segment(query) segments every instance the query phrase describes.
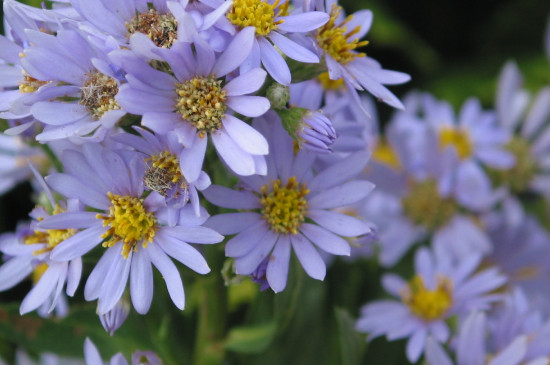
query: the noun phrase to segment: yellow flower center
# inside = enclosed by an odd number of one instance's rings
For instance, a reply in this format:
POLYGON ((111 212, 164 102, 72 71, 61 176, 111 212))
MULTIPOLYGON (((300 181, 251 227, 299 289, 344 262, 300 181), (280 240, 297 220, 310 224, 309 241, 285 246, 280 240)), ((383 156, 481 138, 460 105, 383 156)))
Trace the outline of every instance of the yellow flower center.
POLYGON ((389 166, 397 170, 401 167, 400 162, 395 152, 391 146, 384 140, 380 140, 376 145, 373 151, 372 156, 373 160, 378 162, 389 166))
POLYGON ((111 227, 101 236, 105 240, 102 247, 111 247, 121 240, 123 243, 122 255, 127 258, 131 250, 136 251, 139 243, 145 248, 149 242, 152 242, 156 232, 155 224, 156 220, 153 213, 147 211, 143 205, 143 200, 134 197, 117 195, 108 192, 108 196, 111 202, 108 216, 97 214, 96 219, 104 219, 103 226, 111 227))
POLYGON ((151 190, 159 192, 161 195, 166 196, 168 190, 175 184, 180 184, 184 190, 187 186, 186 181, 182 174, 178 158, 168 151, 164 151, 156 155, 154 155, 147 159, 152 162, 145 175, 144 180, 145 185, 151 190))
POLYGON ((92 116, 94 120, 98 120, 108 111, 121 109, 115 98, 118 92, 118 85, 116 80, 102 73, 95 71, 97 72, 88 73, 87 78, 80 91, 81 96, 80 103, 86 107, 92 116))
POLYGON ((176 109, 181 115, 183 119, 189 122, 198 129, 200 135, 204 137, 204 133, 218 131, 222 125, 222 119, 225 114, 227 107, 225 103, 226 99, 226 92, 222 88, 222 81, 211 77, 196 77, 183 83, 176 84, 176 92, 178 96, 176 104, 176 109))
POLYGON ((455 148, 460 159, 465 159, 470 157, 473 153, 473 147, 472 142, 467 131, 462 129, 450 127, 443 127, 439 132, 439 138, 440 148, 443 149, 447 148, 448 146, 452 146, 455 148))
POLYGON ((36 285, 43 275, 48 268, 50 266, 44 262, 43 262, 39 264, 33 269, 32 276, 33 285, 34 284, 36 285))
POLYGON ((329 21, 318 30, 315 36, 320 47, 337 62, 341 64, 347 64, 357 57, 364 57, 366 53, 359 53, 354 50, 360 47, 365 46, 370 42, 366 41, 361 41, 353 36, 360 32, 361 28, 358 26, 348 31, 346 24, 353 19, 353 15, 349 15, 345 20, 338 24, 336 22, 342 10, 342 8, 334 3, 331 9, 329 21))
POLYGON ((288 233, 297 234, 300 226, 305 220, 305 214, 308 207, 306 197, 309 193, 304 182, 301 186, 297 181, 295 177, 291 177, 285 186, 282 186, 280 179, 273 181, 271 185, 265 184, 261 189, 261 202, 263 206, 261 212, 265 220, 269 223, 272 230, 278 233, 288 233))
POLYGON ((402 301, 408 306, 412 313, 426 321, 431 321, 443 318, 448 311, 452 306, 453 302, 452 293, 452 284, 451 280, 445 277, 438 278, 436 288, 432 290, 427 289, 421 276, 415 276, 409 283, 407 288, 402 292, 402 301))
MULTIPOLYGON (((72 236, 76 233, 76 229, 50 229, 43 231, 34 231, 34 233, 25 237, 23 241, 26 244, 32 245, 33 244, 46 244, 46 247, 40 249, 33 252, 34 255, 39 255, 52 250, 59 244, 72 236)), ((58 205, 55 205, 52 215, 56 215, 65 211, 58 205)), ((43 220, 42 218, 38 218, 39 221, 43 220)))
POLYGON ((506 149, 514 155, 516 159, 516 163, 511 169, 505 170, 489 169, 489 174, 497 186, 505 185, 509 187, 513 192, 518 193, 523 192, 528 189, 537 171, 537 164, 531 153, 531 147, 529 143, 526 139, 516 136, 515 136, 505 145, 506 149))
POLYGON ((283 23, 284 20, 275 21, 276 17, 288 15, 289 0, 285 0, 282 4, 279 4, 279 0, 276 0, 272 5, 264 0, 234 0, 232 6, 227 15, 227 17, 231 23, 242 28, 249 26, 255 27, 255 33, 259 35, 264 36, 268 34, 273 30, 277 29, 279 24, 283 23))
POLYGON ((170 48, 177 39, 177 22, 173 15, 169 14, 159 14, 155 9, 150 9, 148 12, 139 14, 130 21, 126 23, 126 27, 130 35, 137 32, 145 34, 159 47, 164 48, 170 48))
POLYGON ((329 90, 336 91, 342 89, 344 85, 344 81, 343 78, 337 79, 339 80, 334 80, 330 79, 328 72, 324 72, 319 75, 317 79, 321 84, 324 90, 329 90))
POLYGON ((402 199, 402 205, 404 213, 409 217, 414 224, 423 226, 432 232, 448 223, 459 209, 453 199, 440 197, 436 181, 428 179, 420 182, 413 182, 410 188, 408 195, 402 199))
POLYGON ((22 93, 31 93, 36 91, 42 86, 48 83, 48 81, 44 81, 38 80, 34 78, 29 75, 23 70, 22 72, 23 74, 23 79, 19 84, 19 91, 22 93))

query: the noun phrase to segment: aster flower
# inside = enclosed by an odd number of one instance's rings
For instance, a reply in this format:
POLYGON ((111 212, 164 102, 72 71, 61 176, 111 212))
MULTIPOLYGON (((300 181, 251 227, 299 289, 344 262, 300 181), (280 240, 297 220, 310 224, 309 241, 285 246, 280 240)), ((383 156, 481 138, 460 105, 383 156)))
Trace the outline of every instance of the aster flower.
MULTIPOLYGON (((342 8, 333 0, 310 2, 311 5, 316 4, 318 10, 328 13, 330 17, 328 22, 318 29, 314 36, 318 54, 324 59, 331 80, 343 80, 349 92, 355 94, 360 90, 366 90, 380 100, 396 108, 403 109, 403 105, 400 100, 382 85, 400 84, 410 80, 410 76, 400 72, 382 69, 379 63, 362 52, 358 52, 357 49, 367 45, 369 41, 360 41, 368 32, 372 23, 373 15, 370 10, 361 10, 345 18, 342 15, 342 8)), ((353 95, 354 100, 358 100, 358 96, 353 95)))
POLYGON ((542 88, 532 99, 525 90, 521 89, 522 77, 515 63, 509 61, 503 68, 499 80, 496 101, 497 120, 500 126, 513 136, 504 147, 516 158, 513 166, 509 166, 505 169, 491 169, 490 174, 496 184, 506 186, 513 192, 518 193, 532 191, 548 195, 549 193, 550 171, 548 165, 548 159, 550 155, 550 130, 546 123, 550 115, 550 87, 542 88))
MULTIPOLYGON (((487 322, 486 315, 481 312, 472 312, 464 321, 461 325, 457 345, 457 365, 518 365, 523 364, 528 342, 527 335, 519 336, 515 339, 505 348, 497 354, 487 354, 485 347, 485 339, 484 335, 487 327, 487 322)), ((426 342, 426 360, 429 365, 453 365, 454 363, 444 351, 436 340, 429 338, 426 342)))
POLYGON ((97 212, 63 213, 42 221, 39 226, 46 229, 84 229, 52 250, 52 259, 62 261, 72 260, 82 256, 100 243, 107 249, 89 276, 84 290, 85 300, 98 300, 98 314, 105 314, 118 303, 130 279, 130 294, 135 309, 142 314, 148 312, 153 294, 152 264, 160 271, 166 283, 171 299, 179 309, 184 309, 185 299, 183 285, 179 273, 170 256, 197 272, 203 274, 208 273, 210 269, 201 254, 187 242, 206 244, 218 243, 224 238, 213 230, 201 226, 207 218, 207 213, 203 210, 200 217, 196 217, 191 207, 175 210, 166 207, 164 199, 159 193, 153 192, 143 199, 145 166, 142 156, 138 152, 110 150, 95 144, 84 144, 81 152, 65 151, 62 160, 66 173, 52 174, 45 179, 52 188, 65 196, 78 199, 97 212))
POLYGON ((247 39, 247 34, 254 31, 250 27, 240 32, 232 41, 224 53, 217 57, 211 47, 199 37, 195 37, 193 44, 178 42, 169 50, 161 52, 174 72, 174 76, 155 70, 143 61, 123 52, 118 55, 127 73, 128 84, 122 86, 116 99, 122 107, 131 113, 143 115, 142 124, 160 135, 174 130, 184 148, 179 156, 182 173, 189 182, 199 179, 207 144, 206 134, 210 135, 218 153, 231 169, 240 175, 251 175, 257 173, 265 173, 265 161, 263 156, 268 153, 268 146, 264 137, 254 129, 230 113, 230 109, 245 116, 254 117, 261 115, 269 109, 269 101, 264 97, 244 95, 259 90, 265 79, 265 70, 254 69, 233 79, 225 84, 223 77, 238 67, 242 62, 248 49, 252 46, 252 41, 247 39))
POLYGON ((66 204, 62 203, 56 204, 50 191, 36 171, 31 167, 45 191, 51 206, 50 212, 40 206, 34 209, 30 215, 33 219, 30 225, 21 226, 17 233, 4 234, 0 240, 0 251, 9 258, 0 268, 0 276, 1 280, 0 291, 7 290, 21 282, 31 274, 34 286, 23 300, 20 309, 21 315, 42 307, 40 313, 47 315, 53 311, 59 303, 59 315, 66 315, 66 306, 61 296, 66 283, 66 293, 70 296, 74 295, 79 283, 82 269, 82 263, 80 257, 60 262, 51 260, 51 252, 56 246, 76 233, 75 229, 44 229, 37 227, 38 223, 46 218, 66 211, 78 213, 82 209, 77 201, 71 200, 66 204))
POLYGON ((197 191, 207 188, 210 184, 210 179, 204 171, 201 171, 197 180, 189 182, 182 173, 182 169, 179 157, 183 150, 183 146, 178 142, 176 134, 171 131, 165 135, 155 135, 141 128, 136 128, 142 138, 132 134, 124 133, 113 136, 113 140, 133 147, 137 151, 144 153, 147 169, 145 174, 144 183, 147 189, 157 192, 165 197, 167 204, 176 209, 182 207, 190 200, 196 215, 198 215, 200 211, 199 197, 197 191))
POLYGON ((33 175, 26 161, 27 159, 32 160, 34 164, 41 168, 45 165, 47 161, 43 153, 40 149, 34 147, 30 147, 25 143, 23 139, 18 136, 8 136, 0 133, 0 194, 4 193, 16 186, 17 184, 30 178, 33 175))
MULTIPOLYGON (((233 0, 231 7, 226 15, 227 21, 240 30, 253 27, 254 33, 247 33, 248 41, 253 41, 253 46, 247 59, 241 67, 241 73, 263 65, 272 78, 280 84, 289 85, 291 81, 291 75, 289 67, 279 51, 290 58, 300 62, 311 63, 319 63, 319 57, 313 52, 288 36, 295 33, 303 33, 315 30, 327 22, 328 18, 326 13, 314 11, 289 13, 290 0, 233 0)), ((225 1, 217 0, 214 4, 221 4, 225 1)))
POLYGON ((107 58, 106 53, 113 45, 108 46, 103 50, 98 50, 89 43, 78 32, 70 30, 60 30, 55 37, 40 32, 30 31, 26 33, 33 46, 25 50, 22 62, 24 68, 37 79, 62 81, 63 85, 51 87, 51 93, 55 95, 49 99, 62 98, 75 98, 75 101, 69 102, 60 100, 35 102, 31 108, 31 112, 35 118, 46 124, 45 130, 36 137, 38 141, 48 141, 70 137, 91 138, 98 140, 102 140, 120 118, 126 114, 116 102, 114 98, 118 91, 123 76, 118 68, 107 58), (74 51, 78 45, 78 52, 74 51), (62 63, 64 68, 58 67, 62 63))
POLYGON ((232 190, 221 186, 213 185, 204 191, 205 197, 214 204, 222 207, 249 211, 216 215, 208 221, 208 226, 215 227, 224 234, 238 234, 226 243, 226 256, 235 257, 236 274, 259 276, 262 264, 267 260, 266 277, 271 288, 276 292, 282 291, 286 285, 291 246, 307 274, 313 278, 323 281, 327 267, 319 254, 318 249, 334 255, 350 255, 350 244, 339 236, 354 237, 371 232, 368 224, 356 218, 330 210, 358 201, 367 196, 374 186, 366 181, 349 181, 364 168, 368 160, 368 153, 357 153, 315 175, 311 172, 311 165, 315 156, 306 150, 293 155, 293 142, 277 120, 263 120, 258 123, 265 128, 264 132, 271 140, 274 148, 268 159, 268 176, 243 177, 239 184, 240 190, 232 190))
POLYGON ((435 341, 443 343, 449 339, 450 331, 445 321, 453 315, 464 315, 475 309, 488 309, 491 303, 500 297, 490 293, 505 283, 506 279, 493 267, 474 273, 481 261, 481 256, 473 254, 463 261, 455 264, 444 254, 433 254, 426 248, 420 248, 415 255, 415 276, 408 283, 395 275, 385 275, 381 281, 387 292, 401 300, 399 301, 392 300, 376 301, 362 308, 360 317, 356 325, 357 331, 369 333, 369 340, 384 334, 391 341, 403 338, 408 338, 406 351, 408 360, 415 363, 423 353, 428 336, 432 336, 435 341))

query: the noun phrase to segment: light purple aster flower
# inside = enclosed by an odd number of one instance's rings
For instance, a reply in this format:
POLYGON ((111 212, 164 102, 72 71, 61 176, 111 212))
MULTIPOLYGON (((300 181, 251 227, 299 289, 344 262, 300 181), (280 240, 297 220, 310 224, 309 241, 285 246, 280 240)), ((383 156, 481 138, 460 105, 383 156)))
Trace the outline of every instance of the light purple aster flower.
POLYGON ((508 62, 503 68, 499 80, 496 98, 497 121, 501 127, 508 131, 513 137, 504 147, 515 156, 515 164, 507 169, 492 170, 491 175, 496 184, 507 186, 512 192, 519 193, 527 191, 533 191, 546 195, 550 195, 550 131, 546 122, 550 116, 550 87, 543 88, 532 99, 527 91, 522 89, 522 76, 515 62, 508 62))
POLYGON ((114 128, 117 121, 127 113, 116 102, 114 98, 117 93, 123 76, 120 71, 107 57, 105 52, 118 45, 115 44, 105 45, 105 50, 96 49, 81 36, 77 31, 67 30, 60 30, 55 37, 38 31, 28 31, 27 35, 33 46, 26 49, 22 63, 24 68, 32 76, 42 80, 55 80, 63 82, 63 85, 51 87, 51 93, 56 95, 48 99, 71 97, 77 100, 70 102, 58 100, 35 102, 31 108, 31 112, 35 118, 46 124, 45 130, 36 137, 38 141, 46 141, 74 137, 97 140, 102 140, 109 131, 114 128), (58 66, 63 63, 63 67, 58 66))
POLYGON ((32 173, 26 161, 31 160, 39 169, 43 169, 47 161, 42 151, 38 148, 28 146, 20 136, 9 136, 0 134, 0 194, 5 193, 19 183, 30 178, 32 173))
POLYGON ((252 40, 247 38, 247 34, 253 32, 253 28, 249 27, 240 32, 221 55, 217 56, 209 45, 197 35, 192 43, 177 42, 171 49, 160 52, 174 71, 174 76, 153 69, 146 62, 136 58, 127 52, 120 52, 118 56, 127 72, 128 84, 122 86, 116 100, 130 113, 143 115, 142 124, 160 135, 174 130, 184 148, 179 155, 182 172, 188 181, 196 181, 199 177, 207 146, 207 134, 209 134, 219 155, 233 171, 240 175, 265 174, 265 156, 268 152, 268 144, 264 137, 252 127, 231 114, 230 109, 247 117, 256 117, 265 113, 271 105, 265 97, 244 95, 259 90, 265 79, 265 71, 257 68, 239 76, 224 84, 224 76, 238 67, 242 62, 248 49, 252 46, 252 40))
POLYGON ((504 284, 507 280, 493 267, 474 273, 481 261, 481 255, 472 254, 462 262, 454 263, 446 254, 433 254, 426 248, 420 248, 415 255, 415 276, 408 282, 393 274, 385 275, 381 281, 388 293, 400 299, 400 301, 391 300, 375 301, 362 308, 360 317, 356 325, 357 331, 369 333, 369 340, 384 335, 391 341, 408 337, 406 352, 408 360, 414 363, 420 358, 425 347, 426 340, 430 335, 437 342, 447 342, 451 333, 445 320, 454 315, 464 315, 475 309, 483 310, 489 308, 491 303, 501 297, 490 293, 504 284))
MULTIPOLYGON (((15 360, 14 365, 85 365, 83 361, 78 359, 74 359, 63 357, 58 356, 54 354, 48 353, 40 353, 38 360, 33 359, 32 357, 22 350, 18 349, 15 354, 15 360)), ((9 363, 5 363, 0 357, 0 365, 6 365, 9 363)))
POLYGON ((331 210, 350 204, 366 197, 374 186, 369 182, 352 180, 364 167, 368 160, 368 153, 356 153, 324 170, 314 175, 311 169, 315 154, 303 150, 294 155, 293 141, 281 126, 279 120, 265 119, 257 123, 272 142, 273 150, 267 159, 268 167, 267 176, 242 177, 237 191, 214 184, 203 192, 205 196, 213 204, 226 208, 248 211, 215 215, 206 224, 217 229, 224 234, 238 234, 226 243, 226 256, 235 257, 236 274, 255 275, 267 258, 266 278, 271 288, 278 293, 286 287, 289 260, 292 247, 306 273, 313 278, 323 281, 326 271, 326 266, 317 249, 336 255, 350 255, 350 244, 339 236, 350 237, 360 236, 370 232, 370 225, 354 217, 331 210))
POLYGON ((85 300, 98 300, 98 314, 105 314, 115 306, 121 297, 129 280, 132 303, 138 313, 147 313, 153 297, 153 281, 152 264, 160 271, 166 283, 171 299, 179 309, 184 309, 185 299, 183 285, 180 275, 170 256, 200 274, 208 273, 210 269, 201 254, 187 242, 210 244, 219 242, 224 238, 212 229, 201 226, 208 217, 204 209, 200 217, 196 217, 190 205, 176 211, 167 207, 164 198, 155 191, 143 199, 145 166, 142 156, 136 152, 124 150, 111 150, 95 144, 83 144, 82 153, 74 151, 65 151, 62 157, 65 173, 52 174, 45 179, 52 188, 65 196, 77 199, 97 212, 68 212, 46 219, 38 226, 45 229, 84 229, 56 247, 52 252, 52 259, 62 261, 72 260, 80 257, 102 242, 107 249, 89 276, 84 290, 85 300))
POLYGON ((182 173, 183 169, 179 160, 179 156, 184 148, 179 142, 175 133, 170 132, 165 135, 155 135, 141 128, 136 128, 142 138, 132 134, 124 133, 113 136, 112 139, 132 147, 137 151, 144 153, 147 166, 144 181, 146 188, 159 193, 164 196, 168 205, 175 209, 183 207, 190 200, 196 215, 199 215, 200 210, 199 197, 196 189, 201 190, 206 188, 211 184, 210 179, 204 171, 201 171, 197 180, 193 181, 188 181, 182 173))
MULTIPOLYGON (((361 10, 345 18, 342 14, 342 8, 338 5, 336 0, 327 0, 325 1, 310 2, 311 6, 316 5, 317 9, 330 14, 330 20, 316 31, 314 38, 318 54, 323 57, 331 80, 343 80, 350 93, 356 94, 358 90, 366 90, 380 100, 396 108, 403 109, 403 105, 400 100, 382 85, 400 84, 410 80, 410 76, 400 72, 382 69, 381 65, 375 60, 356 50, 368 44, 368 41, 360 41, 368 32, 372 23, 373 15, 370 10, 361 10)), ((355 100, 359 98, 354 95, 355 100)))
MULTIPOLYGON (((473 311, 461 324, 458 337, 456 355, 457 360, 456 365, 515 365, 526 364, 523 362, 526 353, 528 340, 527 336, 523 335, 519 336, 509 343, 507 347, 495 354, 486 353, 486 341, 485 334, 487 330, 487 319, 485 313, 473 311)), ((429 365, 453 365, 455 364, 446 353, 435 338, 429 338, 426 342, 426 360, 429 365)))

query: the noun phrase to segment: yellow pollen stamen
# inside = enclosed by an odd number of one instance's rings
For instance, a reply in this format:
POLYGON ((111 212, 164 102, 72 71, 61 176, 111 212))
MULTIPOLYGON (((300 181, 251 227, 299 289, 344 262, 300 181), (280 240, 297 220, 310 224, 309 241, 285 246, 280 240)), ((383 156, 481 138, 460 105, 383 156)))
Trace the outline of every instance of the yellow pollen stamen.
POLYGON ((439 132, 439 140, 440 148, 443 149, 447 148, 449 146, 454 146, 460 159, 465 159, 469 157, 473 154, 473 146, 471 141, 467 130, 451 127, 443 127, 439 132))
POLYGON ((155 9, 150 9, 148 12, 139 14, 131 21, 125 24, 130 36, 130 35, 137 32, 145 34, 159 47, 164 48, 170 48, 177 39, 177 22, 173 15, 169 14, 159 14, 155 9))
POLYGON ((327 91, 327 90, 336 91, 344 88, 344 82, 343 78, 337 79, 339 80, 334 80, 330 79, 328 72, 323 72, 325 73, 321 73, 318 77, 318 80, 321 84, 324 90, 327 91))
POLYGON ((38 80, 34 78, 29 75, 23 70, 22 72, 23 74, 23 79, 19 84, 19 91, 22 93, 31 93, 36 91, 42 86, 48 83, 48 81, 44 81, 38 80))
POLYGON ((79 102, 87 108, 94 120, 98 120, 107 112, 111 110, 117 110, 121 108, 114 98, 118 92, 118 85, 115 79, 96 71, 97 72, 88 73, 87 78, 80 90, 81 98, 79 102))
POLYGON ((516 136, 515 136, 506 144, 505 148, 514 155, 516 162, 512 168, 505 170, 489 169, 489 174, 497 186, 506 185, 515 193, 520 193, 529 189, 531 183, 537 172, 537 162, 533 157, 530 144, 526 139, 516 136))
POLYGON ((139 243, 146 248, 148 243, 153 241, 156 233, 156 220, 153 213, 147 211, 143 204, 143 200, 134 197, 117 195, 108 192, 108 196, 111 202, 108 216, 97 214, 95 218, 104 220, 103 225, 111 227, 101 236, 105 241, 102 247, 111 247, 120 241, 123 243, 122 255, 127 259, 131 250, 137 251, 139 243))
POLYGON ((299 184, 295 177, 291 177, 285 186, 281 186, 280 179, 273 181, 271 185, 265 184, 261 189, 262 194, 260 200, 263 206, 261 212, 265 220, 269 223, 272 230, 278 233, 289 234, 287 233, 297 234, 300 226, 305 220, 305 216, 308 207, 306 197, 310 193, 306 187, 305 183, 299 184))
POLYGON ((412 182, 408 194, 402 200, 402 206, 405 214, 414 224, 423 226, 427 229, 432 232, 448 223, 458 210, 458 206, 452 199, 442 197, 439 192, 437 184, 435 180, 428 179, 420 182, 412 182))
POLYGON ((222 81, 211 77, 196 77, 183 83, 176 84, 176 92, 178 95, 176 102, 176 111, 180 113, 183 119, 191 123, 198 131, 202 138, 208 132, 213 132, 219 130, 222 125, 222 118, 224 117, 227 107, 225 103, 226 99, 226 91, 222 89, 222 81))
POLYGON ((401 168, 400 162, 397 155, 391 146, 384 140, 380 140, 376 145, 373 151, 372 155, 372 159, 382 164, 384 164, 397 170, 401 168))
POLYGON ((354 36, 360 32, 360 25, 348 31, 346 24, 352 20, 353 16, 349 15, 344 21, 337 25, 336 22, 342 10, 342 8, 334 3, 331 9, 329 21, 322 26, 317 32, 315 36, 320 47, 337 62, 341 64, 347 64, 357 57, 365 57, 366 53, 360 53, 355 51, 356 49, 367 45, 369 41, 360 41, 354 36))
POLYGON ((275 21, 275 18, 288 15, 289 0, 285 0, 282 4, 279 4, 279 0, 276 0, 273 5, 264 0, 234 0, 232 6, 227 15, 227 17, 233 24, 242 28, 249 26, 253 26, 257 35, 264 36, 268 34, 273 30, 277 29, 279 24, 285 22, 282 19, 275 21))
POLYGON ((153 162, 146 172, 144 179, 145 185, 151 190, 159 192, 161 195, 166 196, 168 190, 172 188, 175 184, 179 184, 182 189, 187 189, 187 183, 182 174, 178 158, 168 151, 164 151, 156 155, 154 155, 146 160, 153 162))
POLYGON ((402 292, 402 301, 408 306, 412 313, 426 321, 430 321, 442 319, 452 306, 453 302, 452 293, 452 284, 451 280, 445 277, 439 277, 437 281, 437 285, 435 289, 431 290, 427 289, 421 276, 415 276, 409 283, 407 288, 402 292))
MULTIPOLYGON (((65 240, 71 237, 76 233, 76 229, 48 229, 50 230, 38 231, 34 231, 34 233, 25 237, 24 238, 23 242, 30 245, 35 244, 46 244, 46 247, 34 251, 33 255, 37 256, 52 250, 58 245, 65 240)), ((56 215, 65 211, 58 205, 56 205, 52 215, 56 215)), ((40 217, 38 220, 42 220, 40 217)))

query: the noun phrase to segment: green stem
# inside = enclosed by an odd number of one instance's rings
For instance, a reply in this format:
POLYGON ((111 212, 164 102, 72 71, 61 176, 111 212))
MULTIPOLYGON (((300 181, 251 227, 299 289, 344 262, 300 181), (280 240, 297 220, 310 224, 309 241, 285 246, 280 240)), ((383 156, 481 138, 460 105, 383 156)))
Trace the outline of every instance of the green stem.
POLYGON ((59 159, 50 147, 46 144, 38 144, 38 145, 43 151, 50 160, 55 168, 58 172, 63 172, 63 166, 60 160, 59 159))

